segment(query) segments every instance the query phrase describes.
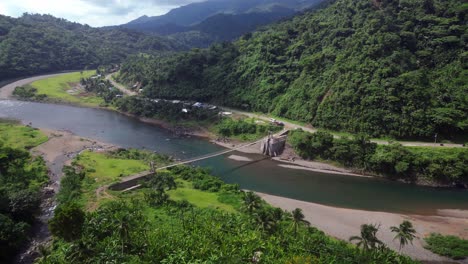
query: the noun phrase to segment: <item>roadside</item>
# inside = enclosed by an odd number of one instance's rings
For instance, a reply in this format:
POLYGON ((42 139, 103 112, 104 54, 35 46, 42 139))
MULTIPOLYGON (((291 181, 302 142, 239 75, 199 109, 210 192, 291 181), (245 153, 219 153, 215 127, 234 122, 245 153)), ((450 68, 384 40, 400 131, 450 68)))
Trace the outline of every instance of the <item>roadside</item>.
POLYGON ((424 243, 423 238, 431 233, 440 233, 448 235, 455 235, 465 239, 468 239, 468 218, 462 218, 443 216, 429 216, 407 215, 340 208, 331 207, 262 193, 256 193, 263 199, 270 204, 288 211, 292 211, 296 208, 302 209, 306 219, 315 227, 336 238, 347 241, 351 235, 359 235, 360 231, 360 225, 367 223, 381 225, 377 236, 389 247, 398 252, 399 248, 398 240, 394 240, 395 234, 389 231, 391 226, 397 226, 405 220, 411 221, 416 229, 418 237, 413 241, 413 245, 410 244, 401 250, 402 254, 407 255, 415 259, 432 263, 468 263, 468 260, 458 262, 435 254, 424 248, 424 243))
POLYGON ((111 82, 111 84, 122 92, 126 95, 131 96, 136 96, 138 93, 134 91, 128 89, 123 85, 115 81, 114 82, 113 75, 116 73, 114 73, 106 75, 105 79, 111 82))
MULTIPOLYGON (((404 141, 393 141, 407 147, 445 147, 445 148, 452 147, 463 147, 463 144, 450 144, 444 143, 443 146, 439 143, 420 142, 404 141)), ((220 107, 223 109, 230 112, 239 114, 265 121, 269 121, 273 118, 267 115, 248 112, 243 111, 226 107, 220 107)), ((285 125, 285 129, 292 130, 297 129, 301 129, 307 132, 314 133, 318 131, 317 129, 310 126, 298 125, 300 124, 289 122, 291 121, 280 120, 285 125)), ((370 141, 382 145, 387 145, 391 143, 389 141, 377 139, 374 139, 370 141)), ((341 136, 334 135, 335 138, 339 138, 341 136)))
POLYGON ((35 81, 41 80, 53 77, 61 76, 62 75, 67 74, 70 72, 67 72, 63 73, 53 74, 37 76, 24 79, 8 84, 0 88, 0 99, 13 99, 13 98, 12 94, 16 87, 26 85, 35 81))

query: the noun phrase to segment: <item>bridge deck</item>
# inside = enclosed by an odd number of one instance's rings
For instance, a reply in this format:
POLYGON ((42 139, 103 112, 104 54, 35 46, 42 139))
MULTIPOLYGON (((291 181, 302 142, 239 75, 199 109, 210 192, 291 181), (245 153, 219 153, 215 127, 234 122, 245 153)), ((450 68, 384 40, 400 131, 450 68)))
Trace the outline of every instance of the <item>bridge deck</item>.
MULTIPOLYGON (((251 143, 248 143, 238 147, 213 153, 182 161, 169 165, 161 167, 155 169, 156 171, 161 170, 168 169, 176 166, 193 163, 199 161, 212 158, 223 155, 240 150, 240 149, 248 147, 256 144, 264 140, 263 137, 262 139, 251 143)), ((118 188, 117 185, 127 185, 131 182, 138 182, 139 179, 143 179, 155 173, 151 171, 145 171, 137 174, 125 177, 118 183, 113 184, 111 187, 118 188)), ((132 190, 140 187, 140 184, 137 184, 125 189, 123 192, 132 190)), ((289 131, 284 130, 275 135, 282 137, 289 131)))

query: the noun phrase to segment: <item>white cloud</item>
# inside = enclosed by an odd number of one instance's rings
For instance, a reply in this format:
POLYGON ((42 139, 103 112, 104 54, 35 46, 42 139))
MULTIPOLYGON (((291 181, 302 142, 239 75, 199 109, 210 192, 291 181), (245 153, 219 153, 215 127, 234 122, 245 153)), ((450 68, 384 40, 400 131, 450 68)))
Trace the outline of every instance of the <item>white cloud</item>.
POLYGON ((20 16, 26 12, 31 13, 50 14, 54 16, 67 19, 71 21, 98 27, 98 26, 117 25, 126 23, 143 15, 154 16, 163 14, 176 7, 194 2, 199 2, 204 0, 117 0, 44 0, 40 1, 36 0, 1 0, 0 5, 0 13, 6 15, 16 17, 20 16))

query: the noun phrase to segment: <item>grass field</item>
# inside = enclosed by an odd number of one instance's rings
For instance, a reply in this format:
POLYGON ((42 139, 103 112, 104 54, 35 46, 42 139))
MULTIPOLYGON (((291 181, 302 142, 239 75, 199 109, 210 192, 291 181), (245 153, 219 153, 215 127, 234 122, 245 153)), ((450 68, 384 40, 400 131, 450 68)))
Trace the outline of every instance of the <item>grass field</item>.
MULTIPOLYGON (((138 173, 149 169, 149 167, 143 160, 125 159, 115 158, 105 153, 98 153, 89 151, 85 151, 79 155, 75 160, 76 164, 82 167, 86 172, 86 177, 82 183, 82 198, 78 203, 89 209, 94 209, 120 196, 130 198, 143 198, 143 192, 139 191, 124 194, 107 190, 107 194, 100 197, 96 197, 96 190, 100 187, 108 185, 118 181, 123 177, 138 173)), ((201 191, 193 188, 191 182, 177 179, 177 189, 168 191, 170 198, 175 201, 180 201, 185 200, 194 205, 201 208, 210 208, 223 210, 229 212, 235 212, 237 207, 239 207, 241 202, 239 196, 233 197, 226 194, 201 191)))
POLYGON ((82 105, 87 106, 91 106, 95 107, 100 105, 105 102, 103 99, 93 94, 70 94, 68 91, 72 89, 72 84, 80 83, 79 82, 81 78, 86 78, 90 77, 96 73, 95 69, 89 71, 79 72, 75 72, 37 81, 32 83, 31 86, 37 89, 37 95, 46 95, 48 99, 55 100, 61 102, 73 103, 82 105))
POLYGON ((82 189, 83 191, 83 204, 88 204, 94 202, 103 202, 101 201, 96 201, 96 191, 99 187, 107 185, 117 181, 122 177, 128 176, 143 171, 148 170, 149 166, 140 160, 121 159, 113 158, 104 153, 100 153, 85 151, 76 160, 77 164, 85 168, 86 172, 86 177, 83 183, 82 189))
POLYGON ((45 134, 38 130, 30 127, 20 125, 13 122, 0 120, 0 140, 7 146, 14 148, 29 149, 39 145, 47 141, 49 139, 45 134))
POLYGON ((219 194, 197 190, 193 188, 191 183, 186 181, 181 180, 177 180, 177 189, 169 191, 167 192, 172 200, 179 201, 186 200, 190 203, 198 207, 203 208, 208 208, 219 209, 224 210, 230 212, 236 212, 233 206, 219 201, 219 194))
POLYGON ((443 148, 423 147, 408 147, 406 148, 416 155, 420 156, 433 159, 448 159, 452 157, 455 157, 462 154, 463 153, 468 153, 468 149, 466 148, 443 148))

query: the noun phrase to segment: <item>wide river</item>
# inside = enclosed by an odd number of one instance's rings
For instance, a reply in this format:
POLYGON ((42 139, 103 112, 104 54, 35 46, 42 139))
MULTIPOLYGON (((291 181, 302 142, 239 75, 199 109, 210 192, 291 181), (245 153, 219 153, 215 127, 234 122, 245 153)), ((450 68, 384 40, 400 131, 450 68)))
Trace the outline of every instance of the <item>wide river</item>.
MULTIPOLYGON (((237 155, 248 156, 253 162, 237 161, 227 158, 230 154, 202 161, 195 164, 211 168, 213 173, 229 183, 238 183, 242 188, 300 200, 338 207, 412 214, 435 214, 438 209, 468 209, 468 191, 415 186, 378 179, 339 175, 283 168, 279 162, 270 160, 260 155, 237 153, 237 155)), ((77 135, 128 148, 143 148, 174 156, 180 159, 190 158, 222 150, 222 148, 203 139, 196 138, 178 137, 166 130, 111 111, 60 105, 25 102, 5 100, 0 100, 0 118, 12 118, 20 120, 25 123, 31 122, 35 127, 59 130, 69 130, 77 135)))

